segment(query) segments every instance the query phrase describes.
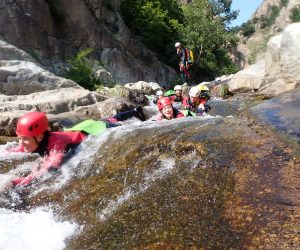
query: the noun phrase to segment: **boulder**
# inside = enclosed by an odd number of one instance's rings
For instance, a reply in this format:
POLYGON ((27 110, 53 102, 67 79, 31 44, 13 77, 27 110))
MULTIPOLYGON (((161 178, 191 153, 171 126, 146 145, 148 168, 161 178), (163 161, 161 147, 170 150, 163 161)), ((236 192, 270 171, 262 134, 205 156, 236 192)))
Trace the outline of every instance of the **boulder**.
POLYGON ((139 82, 131 83, 127 83, 125 86, 126 88, 138 90, 139 91, 146 95, 150 95, 155 94, 157 90, 161 89, 161 86, 157 83, 153 82, 137 81, 139 82))
POLYGON ((266 61, 262 60, 237 73, 228 81, 229 91, 232 92, 241 92, 258 90, 262 85, 265 74, 265 62, 266 61))
POLYGON ((8 61, 3 59, 0 63, 0 89, 2 94, 9 95, 13 95, 17 94, 24 95, 29 94, 35 92, 60 88, 70 87, 83 89, 74 82, 70 80, 56 76, 40 67, 36 63, 27 61, 13 60, 8 61))
POLYGON ((95 92, 91 92, 81 88, 62 88, 60 89, 49 90, 25 95, 16 95, 12 96, 0 95, 0 135, 14 135, 15 127, 18 117, 30 111, 41 111, 51 115, 50 116, 53 120, 57 119, 62 120, 62 119, 71 120, 74 122, 88 118, 96 118, 102 115, 96 112, 92 112, 93 108, 97 110, 97 104, 107 98, 95 92), (89 112, 85 111, 84 112, 79 108, 87 105, 89 112))
POLYGON ((14 46, 5 42, 5 41, 0 40, 0 61, 3 60, 19 60, 33 62, 37 63, 36 62, 30 55, 14 46))

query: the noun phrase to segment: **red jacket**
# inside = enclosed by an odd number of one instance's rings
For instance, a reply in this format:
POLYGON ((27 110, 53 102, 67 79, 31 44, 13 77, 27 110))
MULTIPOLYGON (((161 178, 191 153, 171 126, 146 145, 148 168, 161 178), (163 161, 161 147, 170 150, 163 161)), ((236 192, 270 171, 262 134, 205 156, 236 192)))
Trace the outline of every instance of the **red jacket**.
MULTIPOLYGON (((86 139, 86 135, 80 132, 49 132, 45 134, 43 139, 39 144, 38 149, 33 153, 38 153, 42 156, 44 156, 43 160, 41 164, 38 169, 33 170, 28 176, 18 178, 12 181, 14 185, 20 185, 25 186, 29 184, 33 179, 38 177, 42 175, 47 172, 51 168, 59 168, 63 160, 64 154, 71 148, 76 146, 86 139)), ((19 146, 10 150, 13 152, 25 152, 23 147, 19 146)))

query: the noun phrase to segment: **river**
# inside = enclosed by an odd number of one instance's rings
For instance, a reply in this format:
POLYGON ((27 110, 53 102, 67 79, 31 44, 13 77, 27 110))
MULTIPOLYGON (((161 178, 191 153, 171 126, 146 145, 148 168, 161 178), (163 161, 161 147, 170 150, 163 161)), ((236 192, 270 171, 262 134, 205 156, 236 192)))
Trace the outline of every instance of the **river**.
MULTIPOLYGON (((259 249, 300 249, 299 228, 299 147, 291 140, 253 116, 253 105, 262 101, 242 96, 228 100, 214 100, 212 104, 214 108, 208 117, 191 117, 158 123, 151 120, 144 122, 134 120, 122 126, 109 129, 99 137, 91 137, 79 146, 75 154, 55 173, 48 174, 24 190, 13 190, 0 197, 0 249, 259 249)), ((36 158, 21 154, 7 155, 6 150, 13 142, 0 145, 0 170, 2 182, 29 169, 36 163, 36 158)))

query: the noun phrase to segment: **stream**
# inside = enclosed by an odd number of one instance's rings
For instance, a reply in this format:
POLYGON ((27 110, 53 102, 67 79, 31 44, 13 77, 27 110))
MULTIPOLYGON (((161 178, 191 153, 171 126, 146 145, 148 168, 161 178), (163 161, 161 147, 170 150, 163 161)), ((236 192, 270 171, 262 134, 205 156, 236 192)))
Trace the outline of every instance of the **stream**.
MULTIPOLYGON (((77 148, 75 154, 63 164, 59 171, 47 174, 27 188, 11 190, 0 197, 0 249, 125 249, 300 249, 300 240, 299 147, 299 122, 287 122, 288 126, 278 127, 268 118, 278 103, 274 104, 274 100, 262 101, 254 97, 240 96, 225 100, 214 99, 211 104, 213 108, 207 117, 190 117, 160 122, 151 121, 141 122, 133 119, 119 127, 110 128, 98 137, 90 137, 77 148)), ((9 154, 6 150, 17 143, 10 141, 0 145, 0 186, 13 176, 28 172, 32 166, 36 164, 36 156, 25 154, 9 154)), ((280 116, 292 120, 289 109, 286 105, 284 110, 280 110, 280 116)))

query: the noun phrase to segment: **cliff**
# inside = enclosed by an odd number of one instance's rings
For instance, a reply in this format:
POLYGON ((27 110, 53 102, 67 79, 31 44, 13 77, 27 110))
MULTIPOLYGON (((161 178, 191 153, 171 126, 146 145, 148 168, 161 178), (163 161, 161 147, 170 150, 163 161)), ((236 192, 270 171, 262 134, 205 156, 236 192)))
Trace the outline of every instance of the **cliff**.
POLYGON ((171 68, 160 62, 154 53, 147 49, 138 40, 134 38, 125 24, 119 11, 120 1, 116 0, 109 1, 105 0, 17 0, 5 0, 0 2, 0 39, 1 39, 20 48, 25 51, 38 61, 45 68, 57 74, 63 64, 79 50, 87 48, 94 48, 94 58, 102 61, 106 69, 112 73, 114 79, 122 83, 133 82, 141 80, 147 81, 164 82, 170 81, 176 77, 176 72, 171 68))

